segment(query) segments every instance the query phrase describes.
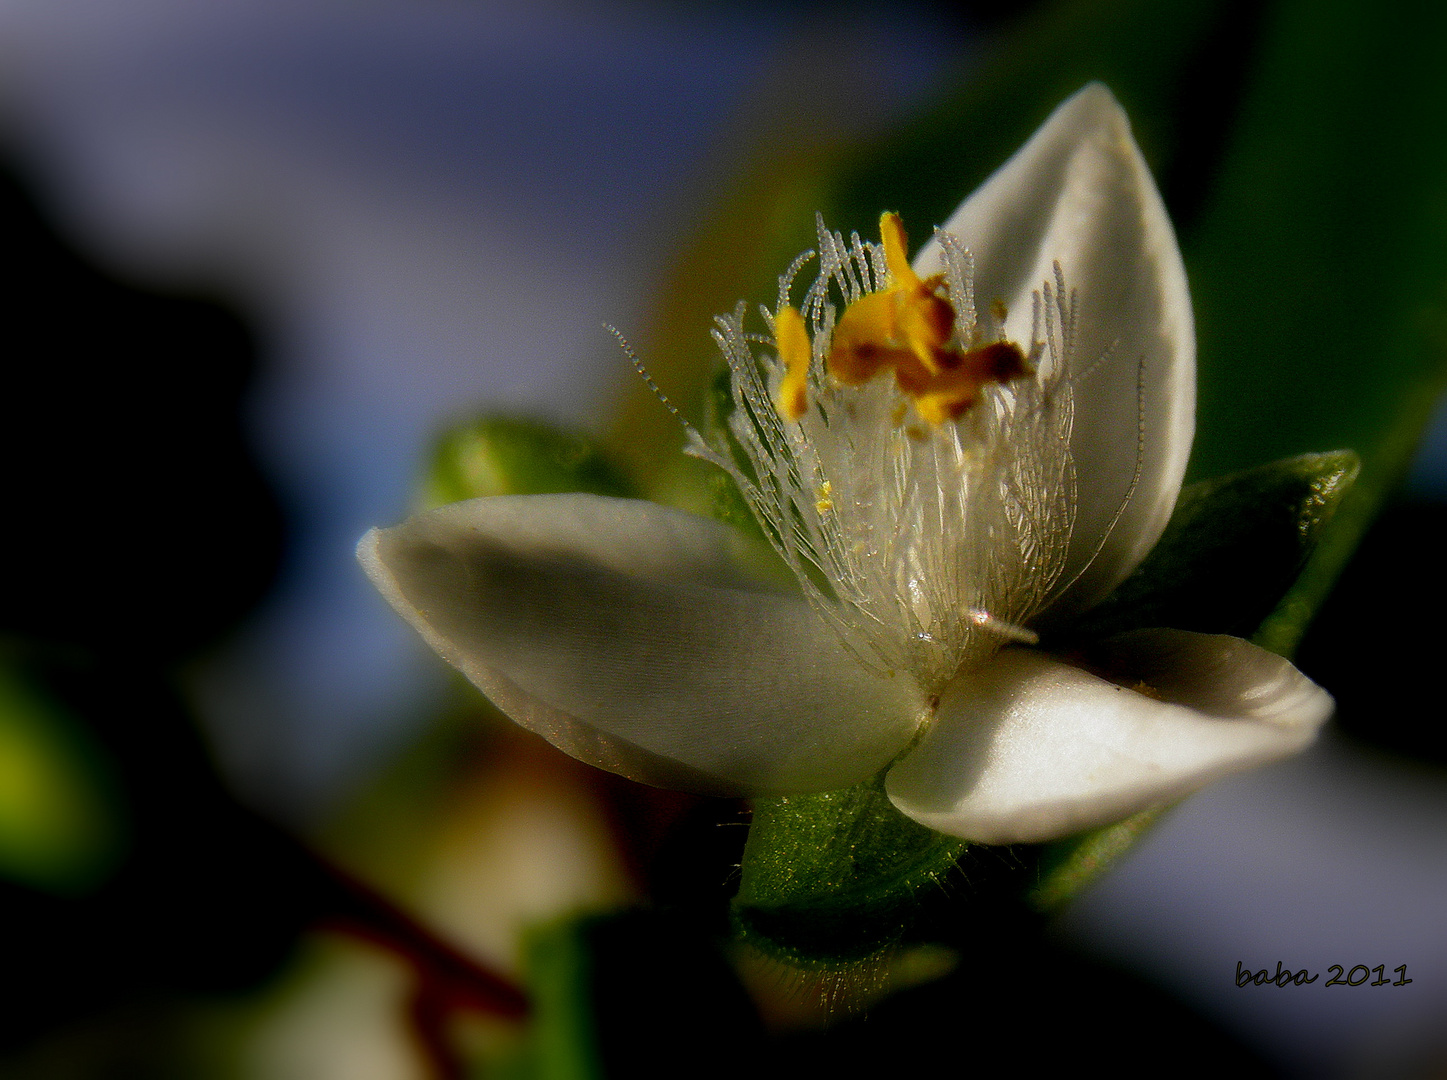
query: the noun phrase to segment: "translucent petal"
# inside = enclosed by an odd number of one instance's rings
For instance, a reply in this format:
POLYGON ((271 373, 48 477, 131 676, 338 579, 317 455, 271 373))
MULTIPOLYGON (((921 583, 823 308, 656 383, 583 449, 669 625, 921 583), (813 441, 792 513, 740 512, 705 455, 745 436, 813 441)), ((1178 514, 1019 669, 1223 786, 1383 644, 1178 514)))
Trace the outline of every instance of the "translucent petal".
POLYGON ((985 843, 1035 842, 1052 839, 1117 820, 1154 804, 1179 798, 1220 776, 1292 754, 1311 741, 1332 710, 1332 698, 1283 659, 1237 638, 1154 629, 1131 632, 1106 642, 1097 658, 1127 685, 1112 682, 1039 651, 1006 648, 990 663, 959 677, 942 696, 936 723, 916 748, 888 773, 886 790, 899 810, 931 828, 985 843))
MULTIPOLYGON (((1054 262, 1061 264, 1067 295, 1077 303, 1071 363, 1075 416, 1070 444, 1076 468, 1078 507, 1063 583, 1074 582, 1049 613, 1054 618, 1085 609, 1108 594, 1134 568, 1160 537, 1178 494, 1194 432, 1196 343, 1185 273, 1171 224, 1121 109, 1105 86, 1091 84, 1061 105, 1032 139, 958 209, 944 227, 974 254, 976 301, 983 309, 998 299, 1008 306, 1007 334, 1017 342, 1030 342, 1033 294, 1054 278, 1054 262)), ((943 268, 939 244, 933 241, 916 258, 916 271, 926 276, 943 268)))
POLYGON ((742 570, 737 537, 721 524, 649 503, 577 494, 481 498, 423 513, 395 528, 368 532, 357 553, 376 586, 427 641, 516 720, 580 759, 660 786, 733 793, 823 790, 849 785, 878 771, 908 743, 923 712, 919 694, 907 676, 873 676, 851 657, 803 600, 764 588, 742 570))

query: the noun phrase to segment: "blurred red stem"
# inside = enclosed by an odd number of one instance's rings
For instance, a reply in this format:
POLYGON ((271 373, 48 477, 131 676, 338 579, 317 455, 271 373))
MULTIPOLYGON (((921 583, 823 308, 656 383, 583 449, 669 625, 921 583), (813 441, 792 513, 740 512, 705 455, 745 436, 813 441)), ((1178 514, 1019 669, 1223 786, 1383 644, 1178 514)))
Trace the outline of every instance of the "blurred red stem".
POLYGON ((369 886, 334 867, 327 867, 336 900, 322 923, 399 954, 413 966, 428 999, 451 1008, 466 1008, 511 1019, 526 1017, 530 1003, 521 988, 503 976, 459 952, 369 886))

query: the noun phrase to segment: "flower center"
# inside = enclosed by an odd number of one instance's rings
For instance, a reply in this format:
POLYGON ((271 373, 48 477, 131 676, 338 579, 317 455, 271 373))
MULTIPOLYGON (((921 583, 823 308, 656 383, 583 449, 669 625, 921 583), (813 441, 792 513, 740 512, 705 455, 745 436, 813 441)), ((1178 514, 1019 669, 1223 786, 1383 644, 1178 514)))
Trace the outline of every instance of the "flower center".
POLYGON ((728 471, 810 603, 859 662, 883 675, 902 671, 928 692, 937 692, 965 665, 982 661, 1008 641, 1031 642, 1030 619, 1041 610, 1063 569, 1073 524, 1074 469, 1070 449, 1073 401, 1069 361, 1074 337, 1074 306, 1059 272, 1032 294, 1028 350, 1007 339, 1003 303, 977 314, 971 253, 950 233, 935 233, 943 273, 923 279, 908 265, 904 230, 895 214, 883 215, 880 245, 830 231, 818 220, 819 250, 804 253, 780 276, 777 305, 761 310, 771 335, 748 332, 744 304, 717 318, 714 334, 729 367, 730 409, 713 443, 689 427, 690 452, 728 471), (789 298, 796 275, 814 257, 820 271, 796 307, 789 298))
MULTIPOLYGON (((860 387, 888 369, 921 418, 934 427, 959 418, 979 400, 984 388, 993 383, 1003 384, 1031 373, 1025 354, 1017 344, 1004 340, 981 344, 963 341, 956 332, 957 314, 950 300, 940 293, 945 284, 943 273, 921 279, 908 263, 906 234, 898 214, 883 213, 879 229, 889 278, 884 288, 860 296, 848 305, 833 328, 825 365, 836 384, 860 387)), ((786 371, 777 391, 776 407, 789 420, 798 421, 808 410, 808 377, 813 351, 805 321, 798 309, 785 304, 775 315, 775 341, 786 371)))

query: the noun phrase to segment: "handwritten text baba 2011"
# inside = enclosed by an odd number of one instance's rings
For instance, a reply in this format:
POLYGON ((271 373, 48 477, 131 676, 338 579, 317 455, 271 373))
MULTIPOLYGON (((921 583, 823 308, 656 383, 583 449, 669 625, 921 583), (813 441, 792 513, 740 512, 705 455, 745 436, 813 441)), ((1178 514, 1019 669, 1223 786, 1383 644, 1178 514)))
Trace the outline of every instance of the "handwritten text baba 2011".
MULTIPOLYGON (((1406 977, 1406 964, 1400 965, 1392 970, 1399 975, 1395 981, 1385 980, 1385 964, 1372 967, 1359 964, 1346 973, 1342 965, 1329 965, 1327 971, 1336 974, 1322 986, 1342 985, 1347 986, 1403 986, 1415 981, 1406 977), (1375 971, 1377 978, 1369 983, 1368 978, 1375 971)), ((1316 982, 1320 973, 1311 975, 1306 967, 1296 972, 1283 968, 1282 962, 1278 960, 1274 976, 1267 968, 1256 971, 1245 968, 1242 962, 1238 960, 1236 972, 1236 987, 1272 985, 1283 988, 1289 985, 1301 986, 1316 982)))

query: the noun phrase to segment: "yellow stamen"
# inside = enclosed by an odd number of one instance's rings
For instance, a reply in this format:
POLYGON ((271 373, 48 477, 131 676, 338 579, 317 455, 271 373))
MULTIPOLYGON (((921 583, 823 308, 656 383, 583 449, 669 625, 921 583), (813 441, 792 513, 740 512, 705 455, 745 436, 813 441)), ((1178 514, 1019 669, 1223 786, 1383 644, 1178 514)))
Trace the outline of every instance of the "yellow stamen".
POLYGON ((955 311, 948 301, 936 294, 942 280, 939 276, 921 280, 908 263, 906 235, 898 215, 889 212, 880 217, 880 230, 891 282, 883 290, 860 297, 846 308, 835 327, 828 359, 829 370, 839 381, 849 385, 862 385, 884 368, 921 369, 928 375, 938 375, 954 327, 955 311))
POLYGON ((802 314, 791 306, 784 306, 775 315, 775 340, 780 360, 784 363, 786 370, 778 389, 777 405, 781 413, 793 422, 799 420, 808 409, 807 379, 812 353, 810 340, 802 314))
POLYGON ((907 260, 907 236, 899 214, 888 212, 881 215, 880 224, 880 232, 888 269, 894 286, 898 288, 917 288, 921 283, 907 260))
POLYGON ((986 386, 991 383, 1004 383, 1027 374, 1028 369, 1025 356, 1017 345, 1009 342, 997 342, 958 355, 955 365, 920 389, 915 398, 915 406, 921 417, 936 427, 948 420, 957 419, 977 401, 986 386))
MULTIPOLYGON (((954 339, 956 312, 950 301, 940 294, 942 274, 921 279, 908 263, 906 234, 898 214, 885 213, 880 220, 880 233, 890 280, 882 290, 859 297, 845 309, 835 326, 826 363, 832 378, 845 385, 862 385, 886 369, 893 369, 899 387, 912 399, 920 417, 933 427, 958 418, 977 401, 988 383, 1003 383, 1027 374, 1026 356, 1016 344, 1000 341, 966 352, 954 339)), ((785 386, 794 378, 791 363, 785 386)))

